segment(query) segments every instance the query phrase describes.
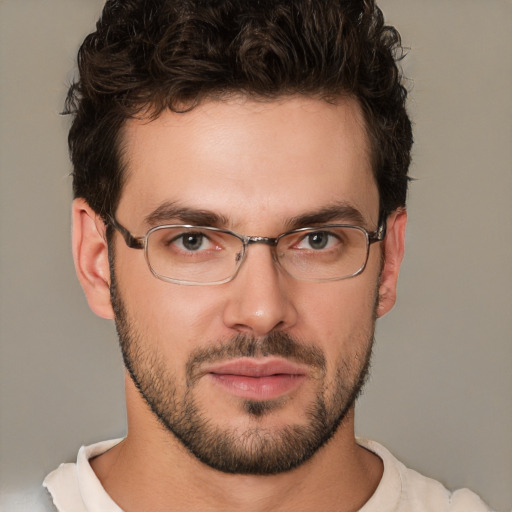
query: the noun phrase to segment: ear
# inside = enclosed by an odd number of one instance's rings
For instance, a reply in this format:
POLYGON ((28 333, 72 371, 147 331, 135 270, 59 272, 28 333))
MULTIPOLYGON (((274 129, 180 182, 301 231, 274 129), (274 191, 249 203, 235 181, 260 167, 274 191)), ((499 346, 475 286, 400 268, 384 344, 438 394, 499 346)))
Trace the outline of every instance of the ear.
POLYGON ((85 294, 91 310, 99 316, 108 319, 113 319, 114 315, 110 299, 110 273, 108 257, 108 247, 106 237, 106 227, 99 215, 95 213, 84 199, 79 198, 74 200, 72 208, 72 238, 73 256, 77 275, 85 294))
POLYGON ((386 235, 383 241, 383 263, 380 280, 379 289, 379 301, 377 309, 377 316, 381 317, 391 310, 396 300, 396 292, 398 276, 400 267, 404 254, 405 232, 407 217, 406 210, 401 208, 394 211, 388 218, 386 235))

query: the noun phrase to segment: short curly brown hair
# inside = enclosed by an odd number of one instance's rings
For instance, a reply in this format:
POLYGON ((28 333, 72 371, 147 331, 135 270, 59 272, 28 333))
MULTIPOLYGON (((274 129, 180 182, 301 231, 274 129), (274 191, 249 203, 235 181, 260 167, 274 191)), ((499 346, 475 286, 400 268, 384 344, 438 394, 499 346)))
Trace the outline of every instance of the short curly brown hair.
POLYGON ((69 144, 73 170, 74 197, 82 197, 105 219, 116 212, 123 184, 123 172, 120 155, 121 131, 126 120, 143 112, 149 112, 155 117, 166 109, 179 112, 190 110, 203 101, 238 94, 269 100, 289 95, 307 95, 333 102, 343 94, 356 98, 363 109, 372 151, 372 163, 380 194, 381 210, 385 214, 405 205, 412 140, 411 124, 405 106, 407 94, 397 64, 404 54, 396 28, 385 25, 382 13, 373 0, 108 0, 94 32, 86 37, 78 53, 79 77, 69 88, 65 111, 73 115, 69 144))

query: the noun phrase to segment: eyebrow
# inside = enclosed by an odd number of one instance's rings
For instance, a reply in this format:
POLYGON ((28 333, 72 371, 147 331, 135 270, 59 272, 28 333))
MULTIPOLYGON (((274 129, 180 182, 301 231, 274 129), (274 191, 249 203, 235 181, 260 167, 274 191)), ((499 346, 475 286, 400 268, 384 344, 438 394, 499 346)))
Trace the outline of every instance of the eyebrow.
POLYGON ((145 217, 145 223, 150 226, 172 223, 179 223, 210 227, 218 227, 227 225, 228 221, 226 217, 208 210, 195 209, 181 206, 174 202, 165 202, 159 206, 145 217))
POLYGON ((358 225, 365 225, 365 220, 361 212, 353 206, 345 202, 338 202, 319 209, 315 211, 309 212, 292 218, 287 221, 287 225, 289 229, 294 229, 328 223, 333 221, 345 223, 354 223, 358 225))
MULTIPOLYGON (((198 209, 182 206, 175 202, 168 201, 163 203, 147 215, 144 220, 147 225, 152 227, 158 225, 175 223, 209 227, 225 227, 229 225, 229 219, 223 215, 208 210, 198 209)), ((338 202, 319 209, 296 216, 285 221, 286 230, 291 230, 303 227, 319 225, 335 221, 353 223, 364 226, 365 220, 361 212, 353 206, 345 202, 338 202)))

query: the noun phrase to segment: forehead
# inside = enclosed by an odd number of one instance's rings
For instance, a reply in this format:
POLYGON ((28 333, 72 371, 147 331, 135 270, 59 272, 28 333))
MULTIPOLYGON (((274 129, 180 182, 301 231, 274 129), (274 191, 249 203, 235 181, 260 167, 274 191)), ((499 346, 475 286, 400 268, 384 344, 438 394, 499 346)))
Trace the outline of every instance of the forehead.
POLYGON ((290 218, 343 202, 361 211, 363 217, 376 221, 378 216, 378 194, 371 169, 369 144, 362 113, 357 102, 351 99, 341 99, 334 105, 318 99, 295 97, 277 101, 259 102, 242 98, 204 103, 189 112, 181 114, 166 111, 154 120, 130 120, 124 128, 123 150, 126 178, 117 214, 125 222, 129 220, 131 226, 143 228, 142 220, 165 203, 180 207, 211 211, 224 218, 234 228, 249 223, 269 226, 272 220, 290 218))

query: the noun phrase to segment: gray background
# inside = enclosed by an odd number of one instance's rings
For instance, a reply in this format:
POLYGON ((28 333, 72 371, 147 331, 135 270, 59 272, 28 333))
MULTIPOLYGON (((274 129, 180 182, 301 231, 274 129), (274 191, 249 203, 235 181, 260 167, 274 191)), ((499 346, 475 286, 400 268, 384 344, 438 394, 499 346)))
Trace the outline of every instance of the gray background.
MULTIPOLYGON (((374 370, 358 410, 358 433, 384 443, 407 464, 453 487, 469 486, 499 511, 512 507, 512 171, 512 58, 512 2, 505 0, 381 0, 388 21, 398 26, 410 51, 404 65, 411 91, 410 111, 415 123, 415 143, 409 209, 408 243, 396 309, 378 325, 374 370)), ((68 120, 59 116, 78 45, 94 25, 102 0, 0 0, 0 162, 1 326, 0 509, 10 511, 35 510, 30 492, 37 488, 44 475, 61 462, 73 460, 80 445, 124 434, 125 427, 121 364, 113 325, 94 316, 88 308, 73 271, 70 247, 70 184, 66 142, 68 120)))

